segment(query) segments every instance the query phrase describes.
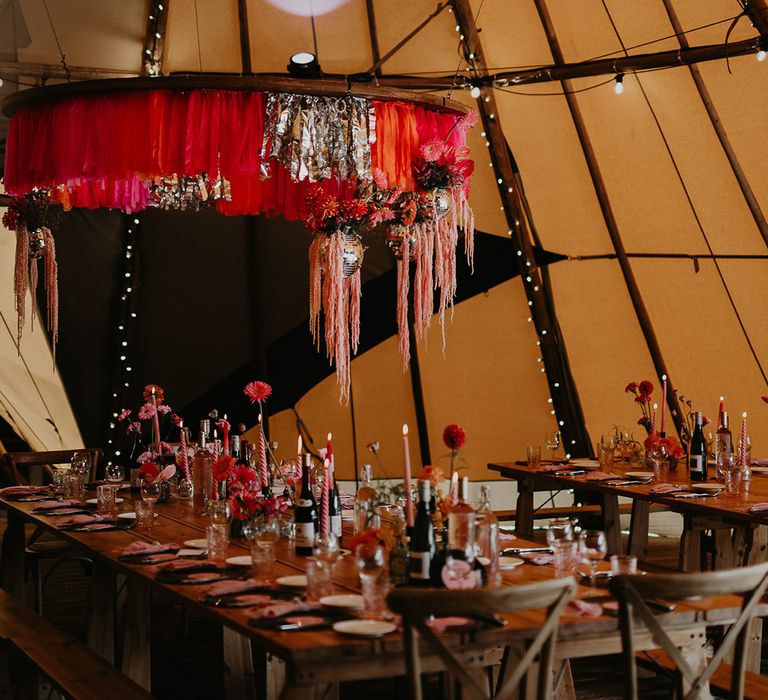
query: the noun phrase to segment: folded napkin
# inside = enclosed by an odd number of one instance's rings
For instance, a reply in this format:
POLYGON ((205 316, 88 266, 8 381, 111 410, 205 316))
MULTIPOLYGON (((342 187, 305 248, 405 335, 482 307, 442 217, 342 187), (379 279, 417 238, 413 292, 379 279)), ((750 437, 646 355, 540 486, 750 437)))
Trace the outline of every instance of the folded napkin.
MULTIPOLYGON (((751 459, 751 464, 755 466, 768 466, 768 458, 755 458, 751 459)), ((0 493, 2 493, 1 490, 0 493)))
POLYGON ((591 473, 587 478, 586 476, 586 481, 591 482, 596 482, 608 480, 618 480, 621 478, 620 475, 614 474, 609 474, 602 471, 596 471, 591 473))
POLYGON ((244 592, 260 586, 255 580, 250 578, 242 581, 238 581, 226 580, 215 583, 208 589, 207 594, 214 597, 244 592))
POLYGON ((554 563, 554 554, 543 553, 528 553, 522 552, 518 555, 528 563, 540 566, 550 565, 554 563))
POLYGON ((117 552, 119 556, 124 556, 144 554, 156 554, 170 552, 177 552, 180 548, 179 544, 173 543, 163 544, 146 542, 139 540, 131 543, 117 552))
POLYGON ((753 513, 757 513, 762 512, 768 510, 768 502, 760 502, 750 506, 748 512, 753 513))
POLYGON ((48 493, 50 492, 50 487, 45 486, 16 485, 18 486, 11 486, 0 489, 0 497, 22 495, 32 495, 48 493))
POLYGON ((574 599, 566 605, 565 614, 580 617, 597 617, 602 615, 603 608, 600 604, 594 603, 590 603, 584 600, 578 599, 574 599))
POLYGON ((553 463, 541 463, 541 464, 538 470, 540 472, 550 472, 568 469, 570 465, 567 463, 562 463, 557 462, 553 463))
POLYGON ((472 624, 473 620, 470 618, 453 616, 455 617, 440 617, 429 620, 427 623, 432 630, 439 634, 443 633, 448 629, 465 627, 472 624))
POLYGON ((81 506, 82 504, 79 500, 73 499, 67 500, 57 500, 41 501, 37 503, 33 509, 33 511, 42 511, 74 506, 81 506))
POLYGON ((655 494, 662 495, 676 492, 681 490, 684 488, 682 485, 666 483, 661 483, 652 487, 649 492, 651 494, 655 494))
POLYGON ((287 614, 306 611, 315 610, 321 607, 316 603, 312 603, 293 601, 287 601, 285 602, 277 602, 263 607, 251 613, 251 617, 280 617, 287 614))
POLYGON ((54 523, 57 527, 75 525, 83 525, 105 521, 105 516, 84 514, 79 514, 66 517, 57 518, 54 523))
POLYGON ((211 566, 198 560, 186 560, 178 559, 168 563, 162 567, 162 570, 179 571, 189 569, 198 569, 202 566, 206 567, 211 566))

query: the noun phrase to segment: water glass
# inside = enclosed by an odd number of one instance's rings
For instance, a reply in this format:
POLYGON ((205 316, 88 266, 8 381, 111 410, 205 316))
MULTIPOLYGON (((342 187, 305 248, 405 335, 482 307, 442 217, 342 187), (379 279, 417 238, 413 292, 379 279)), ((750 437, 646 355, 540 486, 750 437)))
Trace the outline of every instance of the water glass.
POLYGON ((150 531, 152 528, 154 520, 154 503, 142 500, 135 500, 134 505, 136 520, 136 529, 142 531, 150 531))
POLYGON ((77 499, 81 498, 81 494, 80 481, 78 475, 70 471, 67 471, 64 476, 64 497, 70 499, 77 499))
POLYGON ((271 580, 273 573, 275 561, 276 547, 276 540, 272 539, 254 539, 251 543, 250 550, 252 565, 252 576, 257 580, 271 580))
POLYGON ((330 532, 325 535, 318 533, 315 537, 313 549, 313 556, 316 561, 332 567, 339 556, 339 546, 337 536, 330 532))
POLYGON ((368 619, 384 619, 392 616, 386 605, 386 600, 390 587, 390 582, 385 573, 376 578, 361 578, 361 585, 364 602, 363 618, 368 619))
POLYGON ((142 481, 140 491, 142 499, 147 502, 154 504, 160 497, 162 488, 161 483, 157 481, 150 481, 146 479, 142 481))
POLYGON ((228 500, 222 499, 210 501, 208 505, 208 512, 211 524, 229 524, 231 520, 231 508, 228 500))
POLYGON ((207 527, 206 531, 208 550, 208 559, 215 562, 222 562, 227 558, 229 541, 229 524, 212 524, 207 527))
POLYGON ((554 549, 560 544, 574 540, 574 534, 573 523, 567 519, 556 519, 550 521, 548 527, 546 536, 548 544, 554 549))
POLYGON ((316 601, 323 597, 333 594, 332 573, 332 568, 323 563, 310 558, 307 562, 306 568, 307 582, 307 598, 311 601, 316 601))
POLYGON ((579 562, 579 553, 578 542, 566 540, 558 543, 553 549, 555 576, 558 577, 569 576, 575 573, 579 562))
POLYGON ((528 467, 538 469, 541 463, 541 446, 537 445, 533 446, 534 445, 526 447, 527 461, 528 467))
POLYGON ((52 475, 52 481, 54 496, 59 499, 66 496, 66 488, 65 483, 68 472, 60 469, 54 469, 52 475))
POLYGON ((630 555, 612 555, 610 558, 611 574, 612 576, 621 575, 633 575, 637 573, 637 557, 630 555))
POLYGON ((743 479, 743 473, 741 469, 737 468, 733 468, 726 472, 724 476, 726 493, 730 495, 739 495, 740 490, 743 479))
POLYGON ((579 552, 582 559, 589 565, 590 581, 592 591, 596 591, 596 574, 598 563, 604 559, 607 552, 607 543, 605 533, 599 530, 585 530, 580 533, 579 538, 579 552))
POLYGON ((97 515, 105 515, 114 520, 116 516, 115 489, 110 485, 99 485, 96 490, 97 492, 97 515))

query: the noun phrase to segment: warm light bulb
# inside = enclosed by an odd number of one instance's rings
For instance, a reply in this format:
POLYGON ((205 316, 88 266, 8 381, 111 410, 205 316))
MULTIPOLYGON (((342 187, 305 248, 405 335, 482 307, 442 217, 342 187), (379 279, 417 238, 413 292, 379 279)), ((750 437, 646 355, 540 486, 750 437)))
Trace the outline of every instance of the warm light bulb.
POLYGON ((614 93, 618 95, 623 94, 624 90, 624 86, 622 82, 617 79, 617 81, 614 87, 614 93))
POLYGON ((765 61, 768 55, 764 49, 760 49, 757 53, 756 56, 757 61, 761 62, 765 61))
POLYGON ((479 87, 478 86, 474 86, 470 89, 470 93, 471 97, 476 99, 480 97, 481 93, 481 91, 479 87))

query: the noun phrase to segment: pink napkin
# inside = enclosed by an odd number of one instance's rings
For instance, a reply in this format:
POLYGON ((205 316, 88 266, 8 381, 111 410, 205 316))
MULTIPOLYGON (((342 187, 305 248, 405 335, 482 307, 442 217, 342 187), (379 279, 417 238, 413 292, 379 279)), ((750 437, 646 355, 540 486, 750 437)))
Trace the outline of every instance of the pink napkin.
POLYGON ((431 620, 427 623, 436 633, 440 634, 444 633, 448 629, 465 627, 473 622, 471 618, 461 617, 439 617, 431 620))
POLYGON ((58 527, 73 525, 82 525, 99 522, 105 520, 105 516, 97 515, 80 514, 67 517, 57 518, 54 524, 58 527))
POLYGON ((662 483, 654 486, 650 489, 649 493, 662 495, 676 492, 684 488, 680 485, 673 484, 667 483, 662 483))
POLYGON ((38 486, 18 485, 16 486, 11 486, 0 489, 0 497, 19 495, 33 495, 46 493, 50 493, 50 488, 46 486, 38 486))
POLYGON ((570 465, 567 463, 542 463, 537 471, 542 472, 549 472, 556 471, 564 469, 568 469, 570 465))
POLYGON ((163 566, 161 570, 167 570, 176 571, 188 569, 194 569, 201 566, 201 561, 177 559, 163 566))
POLYGON ((751 464, 755 466, 768 466, 768 458, 755 458, 751 459, 751 464))
POLYGON ((596 603, 592 603, 579 599, 574 599, 568 603, 565 610, 565 614, 582 617, 597 617, 602 615, 603 609, 601 605, 596 603))
POLYGON ((119 556, 143 554, 155 554, 169 552, 175 552, 179 550, 180 546, 174 543, 163 544, 146 542, 138 540, 117 551, 119 556))
POLYGON ((768 502, 760 502, 750 506, 748 512, 753 513, 758 513, 763 511, 768 510, 768 502))
POLYGON ((38 502, 33 509, 33 511, 41 511, 67 507, 72 506, 81 506, 82 504, 79 500, 73 499, 65 500, 56 501, 58 500, 42 501, 38 502))
POLYGON ((521 553, 518 555, 528 563, 536 565, 543 566, 554 564, 554 554, 525 553, 521 553))
POLYGON ((610 474, 600 471, 595 471, 590 474, 585 480, 589 482, 593 481, 597 482, 601 481, 614 479, 618 480, 618 475, 614 474, 610 474))
POLYGON ((243 592, 258 587, 259 584, 254 580, 250 578, 243 581, 234 581, 226 580, 215 583, 211 585, 207 592, 209 596, 220 596, 243 592))
POLYGON ((310 603, 302 602, 289 601, 285 602, 277 602, 263 607, 251 613, 251 617, 277 617, 294 612, 315 610, 321 607, 316 603, 310 603))

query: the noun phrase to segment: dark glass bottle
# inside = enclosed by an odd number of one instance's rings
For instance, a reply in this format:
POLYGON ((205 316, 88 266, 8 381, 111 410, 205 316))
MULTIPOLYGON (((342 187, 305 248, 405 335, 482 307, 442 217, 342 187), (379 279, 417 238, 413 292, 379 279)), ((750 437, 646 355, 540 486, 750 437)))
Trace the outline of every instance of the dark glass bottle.
POLYGON ((341 504, 335 477, 333 458, 330 462, 328 471, 329 477, 329 488, 328 492, 329 504, 328 512, 329 514, 331 532, 336 536, 340 545, 342 536, 342 527, 341 504))
POLYGON ((419 490, 419 501, 417 505, 413 526, 410 533, 409 554, 409 579, 412 584, 421 585, 428 585, 430 580, 430 566, 435 554, 435 545, 433 524, 429 506, 431 489, 429 480, 419 480, 418 484, 419 490))
POLYGON ((706 481, 707 477, 707 451, 702 426, 702 416, 701 412, 694 412, 695 425, 690 445, 689 458, 689 474, 691 481, 706 481))
POLYGON ((311 468, 312 464, 311 455, 305 454, 303 458, 302 471, 302 484, 300 494, 295 506, 294 515, 296 533, 295 538, 295 552, 301 556, 311 556, 313 552, 314 539, 318 529, 318 510, 311 487, 311 468))

